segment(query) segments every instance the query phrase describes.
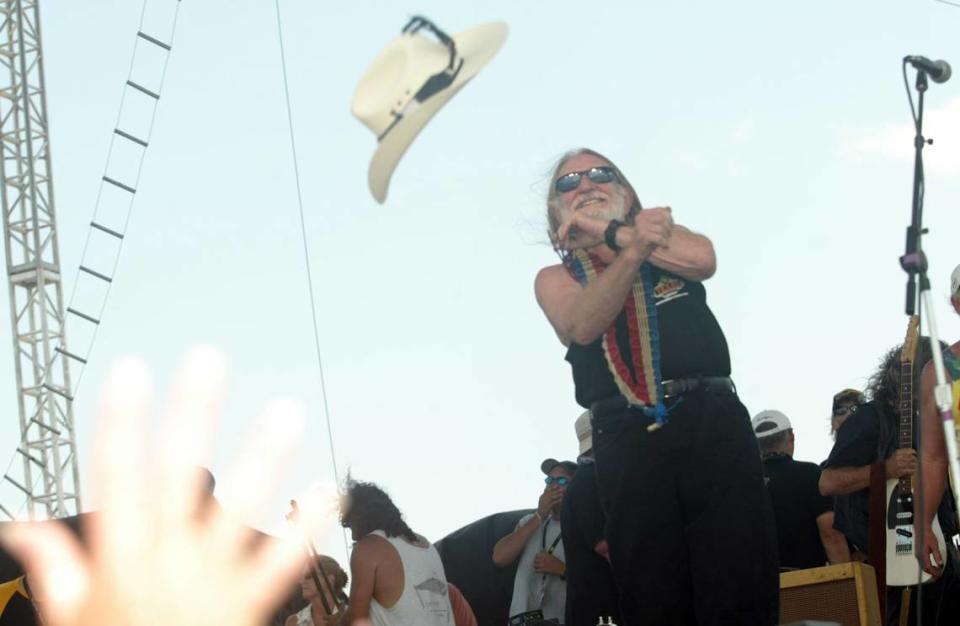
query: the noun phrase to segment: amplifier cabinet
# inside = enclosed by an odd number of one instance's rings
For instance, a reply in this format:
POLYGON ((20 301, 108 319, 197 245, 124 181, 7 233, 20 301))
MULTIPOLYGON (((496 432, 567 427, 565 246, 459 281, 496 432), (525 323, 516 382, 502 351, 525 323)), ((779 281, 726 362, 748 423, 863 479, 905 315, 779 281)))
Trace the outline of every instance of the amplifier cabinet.
POLYGON ((836 622, 845 626, 882 626, 877 591, 875 572, 871 566, 857 562, 780 573, 780 624, 805 620, 818 620, 836 622))

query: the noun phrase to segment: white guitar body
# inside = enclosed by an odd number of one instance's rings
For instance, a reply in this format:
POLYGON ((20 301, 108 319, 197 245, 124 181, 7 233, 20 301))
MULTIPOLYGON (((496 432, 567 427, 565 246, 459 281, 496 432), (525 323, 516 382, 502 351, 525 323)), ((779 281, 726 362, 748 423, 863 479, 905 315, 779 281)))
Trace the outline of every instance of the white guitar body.
MULTIPOLYGON (((887 507, 885 523, 886 537, 886 585, 891 586, 909 586, 930 581, 932 576, 922 571, 915 555, 916 543, 914 520, 913 480, 911 476, 905 476, 899 479, 891 479, 886 482, 887 507)), ((919 342, 919 318, 915 315, 910 318, 905 340, 901 350, 898 386, 899 450, 913 448, 913 432, 916 409, 914 389, 915 378, 913 365, 919 342)), ((947 559, 946 547, 938 519, 934 517, 932 527, 942 558, 947 559)), ((923 514, 916 517, 922 520, 923 514)))
MULTIPOLYGON (((932 575, 921 571, 915 552, 914 515, 914 506, 912 494, 900 495, 899 490, 900 481, 896 479, 888 479, 886 490, 887 495, 886 542, 886 585, 891 586, 907 586, 916 585, 919 579, 923 584, 931 580, 932 575)), ((934 516, 933 529, 942 558, 947 558, 946 545, 938 519, 934 516)))

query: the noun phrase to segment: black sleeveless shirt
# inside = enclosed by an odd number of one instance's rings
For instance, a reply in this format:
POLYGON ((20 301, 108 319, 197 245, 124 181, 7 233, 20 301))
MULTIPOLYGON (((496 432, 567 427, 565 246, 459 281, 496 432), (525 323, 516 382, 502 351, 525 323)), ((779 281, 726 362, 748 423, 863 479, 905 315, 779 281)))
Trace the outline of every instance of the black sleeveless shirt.
MULTIPOLYGON (((650 264, 661 349, 661 379, 666 380, 695 376, 729 376, 731 368, 728 347, 721 328, 706 302, 706 294, 702 283, 685 279, 650 264)), ((620 394, 604 356, 601 337, 587 345, 570 343, 565 359, 571 364, 577 402, 587 409, 594 402, 620 394)), ((628 367, 633 375, 626 316, 622 310, 615 320, 617 341, 628 367)))

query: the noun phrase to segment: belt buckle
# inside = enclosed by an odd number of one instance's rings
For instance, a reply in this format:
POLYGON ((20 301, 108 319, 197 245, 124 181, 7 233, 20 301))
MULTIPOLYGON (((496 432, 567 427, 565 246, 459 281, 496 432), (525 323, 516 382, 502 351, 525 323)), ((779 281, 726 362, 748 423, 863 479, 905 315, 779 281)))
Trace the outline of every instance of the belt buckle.
POLYGON ((695 390, 699 386, 698 379, 673 379, 662 382, 664 394, 664 399, 672 398, 681 395, 686 392, 695 390), (671 388, 669 391, 667 387, 671 388))

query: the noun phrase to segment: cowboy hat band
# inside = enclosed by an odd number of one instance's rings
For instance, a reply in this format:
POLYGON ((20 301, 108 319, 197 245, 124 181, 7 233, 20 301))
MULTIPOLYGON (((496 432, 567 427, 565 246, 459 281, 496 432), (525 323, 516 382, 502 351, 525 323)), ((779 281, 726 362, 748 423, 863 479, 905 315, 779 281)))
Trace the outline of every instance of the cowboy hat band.
POLYGON ((430 76, 400 111, 390 111, 394 116, 394 121, 377 137, 379 141, 402 120, 405 114, 412 111, 420 104, 444 89, 449 88, 456 78, 463 66, 463 59, 458 57, 454 40, 428 20, 420 16, 414 16, 403 30, 404 34, 414 34, 422 28, 426 28, 435 34, 440 42, 448 48, 450 56, 448 66, 441 71, 430 76))

